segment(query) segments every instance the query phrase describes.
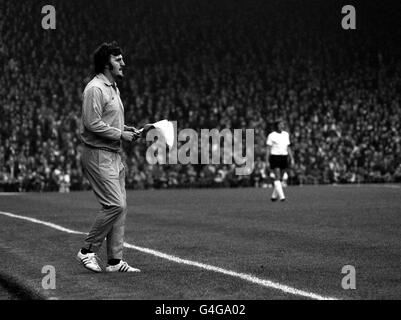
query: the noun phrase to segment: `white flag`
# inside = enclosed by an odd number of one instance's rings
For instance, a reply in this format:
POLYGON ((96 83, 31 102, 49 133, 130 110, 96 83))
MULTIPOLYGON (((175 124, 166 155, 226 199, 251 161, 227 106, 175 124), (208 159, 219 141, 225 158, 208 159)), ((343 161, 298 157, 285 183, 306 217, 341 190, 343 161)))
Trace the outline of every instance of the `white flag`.
MULTIPOLYGON (((162 120, 151 124, 150 125, 157 129, 160 132, 169 148, 173 148, 172 147, 174 143, 174 128, 173 123, 167 120, 162 120)), ((143 132, 143 129, 139 130, 143 132)))

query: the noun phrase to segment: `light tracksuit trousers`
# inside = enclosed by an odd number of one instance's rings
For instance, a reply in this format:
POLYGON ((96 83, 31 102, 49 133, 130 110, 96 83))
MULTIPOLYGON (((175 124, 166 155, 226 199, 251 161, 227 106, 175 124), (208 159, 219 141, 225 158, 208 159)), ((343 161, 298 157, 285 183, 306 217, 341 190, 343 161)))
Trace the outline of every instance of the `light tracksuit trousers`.
POLYGON ((99 202, 102 206, 88 235, 85 240, 85 247, 93 252, 97 252, 106 238, 107 245, 107 259, 122 259, 126 215, 127 211, 125 184, 125 168, 123 164, 119 153, 107 151, 103 149, 93 148, 84 145, 81 161, 84 173, 90 184, 99 202))

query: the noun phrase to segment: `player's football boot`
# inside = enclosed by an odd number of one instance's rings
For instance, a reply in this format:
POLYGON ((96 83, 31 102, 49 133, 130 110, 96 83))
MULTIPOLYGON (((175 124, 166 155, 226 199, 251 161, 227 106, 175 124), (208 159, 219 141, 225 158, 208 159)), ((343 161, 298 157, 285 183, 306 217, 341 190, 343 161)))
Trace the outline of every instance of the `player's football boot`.
POLYGON ((139 272, 142 270, 135 268, 134 268, 128 265, 128 263, 122 260, 116 265, 108 265, 106 268, 106 272, 139 272))
POLYGON ((102 271, 101 267, 99 266, 98 259, 97 255, 95 253, 91 253, 83 254, 80 249, 77 255, 77 259, 82 265, 84 267, 89 270, 97 273, 102 271))

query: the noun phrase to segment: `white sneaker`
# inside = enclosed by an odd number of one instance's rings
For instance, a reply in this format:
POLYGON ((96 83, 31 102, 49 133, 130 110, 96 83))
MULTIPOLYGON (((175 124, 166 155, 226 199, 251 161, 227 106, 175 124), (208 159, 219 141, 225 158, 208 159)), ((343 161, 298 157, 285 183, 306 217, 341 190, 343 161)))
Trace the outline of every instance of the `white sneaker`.
POLYGON ((98 263, 97 259, 98 259, 97 255, 95 253, 91 253, 83 254, 82 253, 80 249, 76 257, 78 261, 87 269, 94 272, 101 272, 102 270, 98 263))
POLYGON ((106 272, 139 272, 142 270, 135 268, 134 268, 128 265, 128 263, 122 260, 116 265, 108 265, 106 268, 106 272))

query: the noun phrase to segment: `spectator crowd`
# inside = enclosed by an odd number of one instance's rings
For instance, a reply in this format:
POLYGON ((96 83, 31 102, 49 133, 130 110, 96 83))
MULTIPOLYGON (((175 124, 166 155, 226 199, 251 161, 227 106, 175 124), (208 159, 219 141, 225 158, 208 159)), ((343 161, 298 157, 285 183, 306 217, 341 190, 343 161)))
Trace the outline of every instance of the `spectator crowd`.
POLYGON ((265 139, 272 128, 272 120, 279 116, 286 119, 296 163, 288 172, 288 184, 401 182, 401 45, 401 29, 399 23, 400 3, 371 4, 367 2, 357 9, 357 30, 341 29, 341 6, 334 2, 308 1, 219 0, 215 1, 177 0, 51 1, 56 10, 56 30, 44 30, 41 23, 43 16, 41 9, 47 2, 22 0, 14 1, 6 0, 0 12, 0 191, 59 191, 80 190, 90 188, 81 171, 79 129, 82 91, 93 76, 91 54, 101 42, 115 40, 122 46, 126 64, 125 79, 118 83, 125 109, 125 123, 138 127, 162 119, 177 120, 178 129, 254 129, 255 165, 251 175, 239 176, 235 174, 236 164, 206 165, 150 165, 145 156, 149 143, 141 142, 124 145, 124 158, 127 165, 127 188, 134 188, 267 186, 269 179, 265 156, 265 139))

